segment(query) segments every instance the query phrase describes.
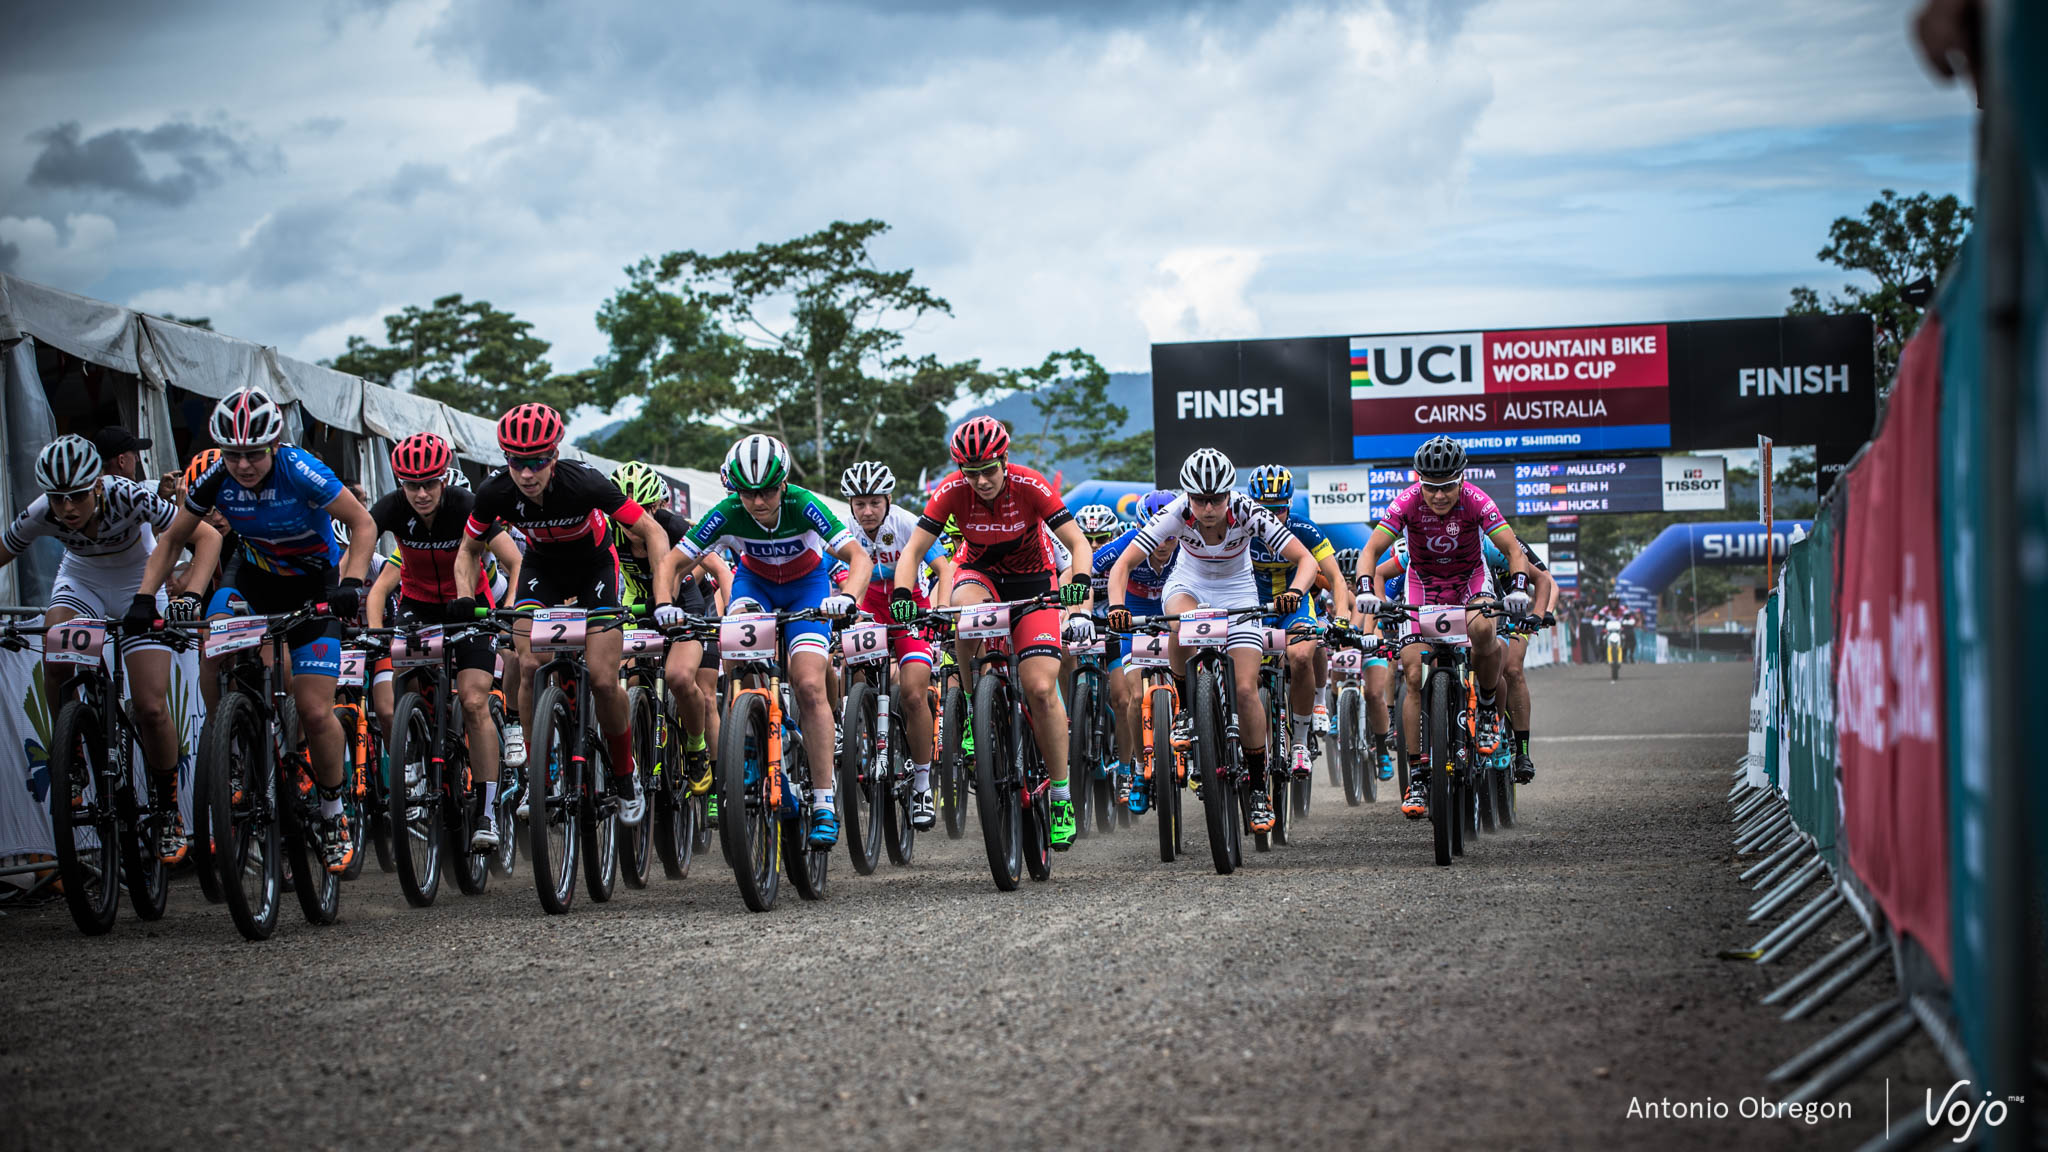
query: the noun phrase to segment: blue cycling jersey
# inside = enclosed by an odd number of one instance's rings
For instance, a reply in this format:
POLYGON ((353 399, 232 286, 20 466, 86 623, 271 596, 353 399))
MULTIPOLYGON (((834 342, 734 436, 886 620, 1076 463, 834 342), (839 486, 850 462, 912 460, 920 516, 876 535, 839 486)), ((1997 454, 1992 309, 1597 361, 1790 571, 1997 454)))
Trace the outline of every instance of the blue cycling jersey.
POLYGON ((240 539, 244 558, 263 570, 286 575, 303 575, 325 572, 338 565, 341 553, 326 507, 344 491, 343 484, 320 459, 298 446, 284 445, 277 448, 270 471, 254 491, 243 487, 229 475, 224 461, 216 461, 194 484, 185 499, 185 508, 198 516, 217 509, 240 539))
MULTIPOLYGON (((1096 551, 1091 560, 1093 576, 1094 616, 1106 616, 1109 606, 1107 600, 1107 575, 1140 531, 1140 527, 1132 527, 1096 551)), ((1155 569, 1149 556, 1139 562, 1130 572, 1126 592, 1127 601, 1159 602, 1162 598, 1164 585, 1178 558, 1177 548, 1162 567, 1155 569)))

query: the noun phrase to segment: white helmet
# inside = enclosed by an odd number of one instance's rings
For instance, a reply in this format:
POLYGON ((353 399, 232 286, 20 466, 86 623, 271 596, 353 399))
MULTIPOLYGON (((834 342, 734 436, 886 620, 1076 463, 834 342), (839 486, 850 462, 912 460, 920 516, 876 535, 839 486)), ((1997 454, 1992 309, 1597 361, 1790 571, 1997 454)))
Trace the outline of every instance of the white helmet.
POLYGON ((849 499, 858 496, 890 496, 897 484, 893 473, 885 463, 871 461, 860 461, 847 468, 842 475, 842 495, 849 499))
POLYGON ((1235 487, 1236 471, 1234 466, 1224 454, 1214 448, 1201 448, 1190 455, 1182 465, 1179 478, 1182 489, 1190 495, 1214 495, 1231 493, 1235 487))
POLYGON ((1104 504, 1096 503, 1082 507, 1074 513, 1074 520, 1085 535, 1100 535, 1114 532, 1120 528, 1122 522, 1113 509, 1104 504))
POLYGON ((267 446, 277 441, 284 432, 283 414, 277 405, 260 388, 248 387, 229 394, 221 399, 213 409, 208 424, 210 438, 219 446, 243 448, 267 446))
POLYGON ((458 465, 450 462, 443 479, 444 485, 468 491, 472 491, 472 486, 466 475, 458 465))
POLYGON ((96 446, 82 436, 72 434, 57 438, 43 449, 35 462, 35 476, 38 486, 48 493, 75 493, 93 486, 102 474, 102 460, 96 446))
POLYGON ((725 486, 732 491, 762 491, 778 487, 789 478, 789 450, 779 439, 762 434, 752 434, 735 443, 729 451, 720 470, 725 486))
POLYGON ((1404 534, 1395 536, 1393 544, 1393 553, 1405 569, 1407 564, 1408 554, 1407 542, 1404 534))

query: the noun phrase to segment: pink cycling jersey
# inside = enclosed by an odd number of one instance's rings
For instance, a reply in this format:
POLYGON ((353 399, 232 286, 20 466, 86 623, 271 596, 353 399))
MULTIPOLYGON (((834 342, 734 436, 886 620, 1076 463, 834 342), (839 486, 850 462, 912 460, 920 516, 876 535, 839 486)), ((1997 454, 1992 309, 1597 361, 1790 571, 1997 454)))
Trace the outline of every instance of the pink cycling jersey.
POLYGON ((1394 499, 1377 525, 1398 536, 1406 533, 1410 569, 1431 584, 1463 580, 1476 570, 1484 570, 1483 545, 1487 536, 1507 523, 1491 498, 1470 482, 1464 483, 1460 497, 1447 514, 1439 516, 1430 509, 1422 494, 1422 486, 1418 481, 1394 499))

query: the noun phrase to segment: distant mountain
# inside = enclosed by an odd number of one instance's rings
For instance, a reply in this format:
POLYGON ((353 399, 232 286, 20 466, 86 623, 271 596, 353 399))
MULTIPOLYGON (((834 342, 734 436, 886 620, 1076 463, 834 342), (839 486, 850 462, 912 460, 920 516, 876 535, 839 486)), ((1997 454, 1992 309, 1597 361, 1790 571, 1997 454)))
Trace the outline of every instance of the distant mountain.
MULTIPOLYGON (((1108 391, 1111 402, 1125 407, 1129 413, 1121 429, 1103 429, 1105 439, 1127 436, 1152 426, 1151 377, 1149 373, 1111 373, 1108 391)), ((994 415, 1020 434, 1034 434, 1042 425, 1042 419, 1033 408, 1029 394, 1019 393, 963 414, 959 420, 982 414, 994 415)), ((1080 462, 1074 459, 1048 462, 1031 461, 1030 465, 1050 477, 1057 471, 1064 471, 1067 484, 1087 478, 1075 470, 1080 462)))

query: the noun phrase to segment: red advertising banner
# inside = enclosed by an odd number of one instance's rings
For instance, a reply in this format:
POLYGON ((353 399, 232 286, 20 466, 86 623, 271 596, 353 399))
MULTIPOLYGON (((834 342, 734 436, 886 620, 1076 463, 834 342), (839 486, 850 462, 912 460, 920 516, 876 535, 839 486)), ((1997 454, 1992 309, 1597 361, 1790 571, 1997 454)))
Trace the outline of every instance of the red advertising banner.
POLYGON ((1916 938, 1947 978, 1951 970, 1944 727, 1944 653, 1939 519, 1940 325, 1931 312, 1905 350, 1882 431, 1847 478, 1849 501, 1839 560, 1835 655, 1838 749, 1843 825, 1851 866, 1901 931, 1916 938))

